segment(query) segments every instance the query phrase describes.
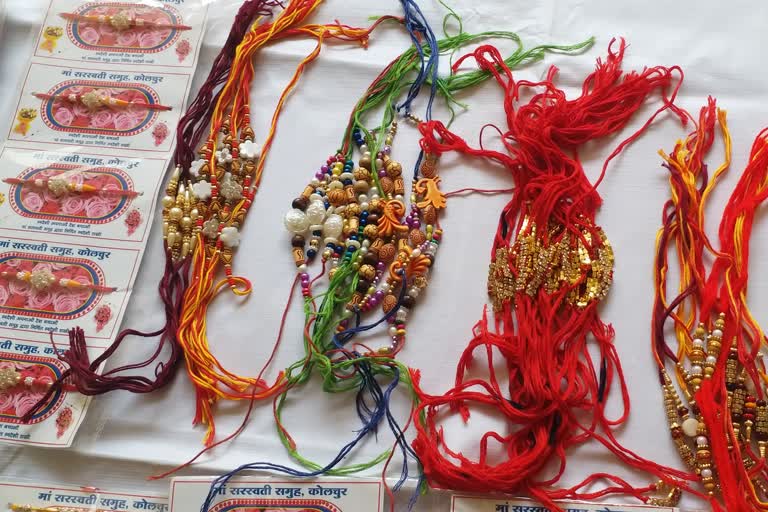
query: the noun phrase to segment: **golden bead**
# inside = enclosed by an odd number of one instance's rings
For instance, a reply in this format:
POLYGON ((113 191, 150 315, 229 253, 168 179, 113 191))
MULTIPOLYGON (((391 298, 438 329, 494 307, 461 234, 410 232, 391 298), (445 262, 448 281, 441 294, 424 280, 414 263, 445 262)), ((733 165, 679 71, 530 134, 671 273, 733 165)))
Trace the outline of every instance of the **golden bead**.
POLYGON ((356 180, 361 181, 368 181, 372 175, 369 170, 361 167, 357 167, 353 172, 353 176, 356 180))
POLYGON ((180 223, 182 228, 187 229, 191 228, 193 223, 191 218, 186 216, 182 218, 180 223))
POLYGON ((368 264, 365 264, 360 267, 358 272, 361 278, 365 279, 367 281, 371 281, 375 278, 376 270, 373 266, 368 264))
POLYGON ((168 195, 167 195, 162 198, 162 206, 165 208, 170 208, 175 203, 174 198, 168 195))
POLYGON ((183 212, 181 208, 177 207, 174 207, 170 209, 169 214, 170 219, 174 220, 175 221, 179 221, 183 216, 183 212))
POLYGON ((390 178, 394 179, 398 177, 402 174, 402 166, 400 163, 390 159, 386 166, 386 173, 390 178))
POLYGON ((371 224, 367 225, 366 225, 363 232, 366 237, 370 238, 374 238, 378 235, 378 230, 377 226, 371 224))

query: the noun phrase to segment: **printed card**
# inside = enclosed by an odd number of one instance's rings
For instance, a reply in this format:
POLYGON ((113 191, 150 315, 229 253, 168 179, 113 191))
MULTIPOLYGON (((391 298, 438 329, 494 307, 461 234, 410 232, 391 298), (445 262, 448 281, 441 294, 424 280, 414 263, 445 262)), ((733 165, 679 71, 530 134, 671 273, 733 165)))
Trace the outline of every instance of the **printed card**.
POLYGON ((51 333, 66 339, 70 328, 82 327, 90 345, 104 347, 109 345, 119 326, 128 300, 130 288, 138 271, 140 249, 118 249, 104 246, 81 244, 57 244, 44 239, 0 237, 0 335, 29 337, 42 340, 49 340, 51 333))
POLYGON ((0 494, 9 505, 28 505, 41 508, 62 507, 82 512, 101 510, 133 512, 145 511, 158 512, 166 512, 168 508, 166 497, 151 494, 119 493, 92 488, 58 485, 15 483, 0 483, 0 494))
POLYGON ((191 73, 195 66, 195 59, 202 37, 207 8, 198 1, 176 0, 165 0, 161 2, 119 1, 53 0, 50 5, 35 50, 35 57, 91 63, 100 63, 125 66, 135 65, 147 70, 155 67, 187 69, 191 73), (103 22, 99 22, 99 16, 104 16, 103 22))
POLYGON ((159 73, 152 71, 105 70, 63 66, 44 63, 32 63, 29 67, 16 109, 16 116, 8 135, 8 140, 37 144, 64 146, 81 146, 110 154, 116 151, 136 151, 150 153, 168 153, 172 147, 175 130, 190 83, 190 74, 159 73))
POLYGON ((56 356, 50 343, 16 338, 0 337, 0 439, 7 442, 50 447, 69 447, 84 417, 90 398, 79 393, 63 390, 54 394, 42 410, 32 416, 28 423, 22 423, 20 419, 47 394, 48 384, 56 380, 66 368, 56 356))
MULTIPOLYGON (((452 499, 451 512, 553 512, 550 508, 543 506, 532 500, 516 498, 512 499, 454 495, 452 499)), ((637 505, 596 504, 571 501, 559 501, 559 505, 567 512, 639 512, 644 511, 667 512, 678 512, 678 508, 637 505)))
MULTIPOLYGON (((214 505, 210 508, 210 512, 279 512, 290 510, 313 512, 375 512, 383 510, 383 483, 377 480, 347 480, 331 478, 324 478, 310 481, 292 480, 277 478, 254 478, 244 477, 235 479, 219 490, 214 505)), ((199 510, 207 495, 213 478, 174 478, 171 484, 170 512, 188 512, 194 510, 199 510)))
POLYGON ((6 147, 0 150, 0 231, 9 236, 50 235, 64 241, 95 239, 133 246, 143 243, 148 235, 155 207, 155 198, 161 186, 168 160, 148 158, 137 159, 113 155, 109 156, 67 151, 39 151, 6 147))

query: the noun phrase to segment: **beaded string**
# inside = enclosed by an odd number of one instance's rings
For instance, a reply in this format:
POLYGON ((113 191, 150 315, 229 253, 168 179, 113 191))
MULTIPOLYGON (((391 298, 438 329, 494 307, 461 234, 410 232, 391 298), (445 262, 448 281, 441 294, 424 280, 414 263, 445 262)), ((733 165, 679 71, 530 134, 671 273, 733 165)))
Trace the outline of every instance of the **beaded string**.
POLYGON ((184 197, 184 211, 197 210, 198 215, 188 217, 193 221, 174 232, 175 244, 183 255, 190 252, 192 281, 185 292, 177 335, 186 356, 187 372, 196 390, 197 409, 194 422, 206 425, 205 445, 210 445, 216 435, 212 406, 220 399, 238 400, 267 398, 282 387, 282 373, 271 386, 260 378, 239 376, 225 369, 211 352, 207 336, 207 308, 221 290, 228 288, 237 296, 246 296, 253 290, 250 281, 232 273, 232 260, 240 239, 240 230, 260 182, 266 155, 274 137, 278 119, 287 96, 293 89, 306 66, 318 56, 324 39, 331 38, 366 43, 371 29, 352 28, 338 23, 325 25, 300 25, 320 4, 322 0, 296 0, 289 2, 273 22, 254 26, 238 47, 230 76, 216 102, 212 117, 209 138, 201 150, 202 163, 195 171, 195 181, 187 186, 179 185, 178 195, 184 197), (249 117, 249 88, 254 75, 253 53, 269 41, 293 35, 307 35, 317 39, 317 45, 299 64, 294 75, 280 96, 262 149, 255 143, 249 117), (217 282, 215 274, 222 268, 227 277, 217 282))
MULTIPOLYGON (((69 332, 70 349, 63 352, 57 352, 58 357, 69 366, 54 384, 49 394, 39 401, 24 418, 26 422, 46 404, 48 399, 66 382, 71 382, 80 393, 87 395, 99 395, 118 389, 139 393, 149 393, 166 385, 174 375, 182 354, 176 337, 181 301, 188 282, 189 258, 175 258, 167 243, 165 249, 166 258, 164 273, 157 288, 164 306, 166 324, 155 332, 144 332, 133 329, 125 329, 119 333, 112 345, 92 362, 88 353, 84 331, 78 327, 69 332), (147 338, 161 337, 152 355, 144 361, 115 368, 100 374, 99 369, 117 350, 129 335, 147 338), (128 375, 124 373, 154 366, 154 375, 150 377, 143 375, 128 375), (157 361, 165 351, 166 346, 171 349, 165 361, 157 361)), ((242 40, 254 21, 259 17, 268 15, 275 2, 262 0, 246 0, 238 11, 226 42, 214 61, 208 76, 184 115, 180 119, 177 127, 174 157, 178 171, 174 179, 187 181, 190 177, 190 165, 195 155, 194 151, 210 121, 213 101, 221 92, 220 87, 229 75, 237 46, 242 40)), ((166 207, 177 200, 169 195, 163 202, 166 207)))
MULTIPOLYGON (((313 296, 310 286, 324 275, 324 269, 311 281, 305 269, 305 256, 311 258, 317 255, 317 245, 310 242, 310 247, 304 255, 305 240, 292 238, 293 252, 302 285, 306 320, 304 334, 306 357, 287 369, 287 386, 275 400, 275 415, 280 436, 291 456, 310 471, 303 471, 270 463, 253 463, 242 466, 218 478, 213 484, 202 510, 210 507, 219 488, 235 475, 245 470, 270 470, 297 476, 309 477, 322 474, 345 475, 361 471, 388 460, 395 450, 388 450, 366 463, 338 466, 359 441, 375 431, 384 417, 395 434, 396 443, 406 460, 399 480, 393 490, 398 489, 408 476, 407 459, 413 454, 405 442, 402 430, 389 409, 390 395, 401 380, 410 386, 407 368, 392 358, 391 350, 385 347, 385 352, 348 350, 343 346, 354 332, 372 329, 398 313, 393 309, 380 320, 368 326, 360 326, 361 307, 357 307, 356 324, 332 335, 350 301, 357 291, 357 283, 349 283, 363 267, 353 265, 360 255, 353 253, 338 264, 324 294, 313 296), (333 460, 324 466, 310 461, 299 454, 297 445, 281 422, 281 412, 290 390, 307 382, 316 369, 323 376, 324 390, 333 392, 358 391, 357 408, 364 425, 333 460), (367 391, 374 404, 372 408, 361 398, 360 391, 367 391), (387 377, 388 383, 383 390, 376 379, 377 375, 387 377), (321 298, 322 302, 318 309, 317 300, 321 298)), ((409 72, 419 69, 418 52, 412 48, 390 64, 372 84, 354 109, 343 139, 342 147, 321 170, 323 180, 331 176, 343 176, 351 160, 354 142, 361 146, 361 165, 356 169, 348 169, 346 173, 370 179, 366 189, 395 192, 395 181, 391 176, 401 169, 388 157, 389 150, 382 152, 380 163, 370 156, 391 145, 394 134, 391 128, 395 115, 394 100, 408 83, 406 79, 409 72), (379 130, 369 131, 365 126, 363 116, 380 105, 385 106, 379 130), (382 184, 385 177, 392 182, 382 184), (386 173, 379 176, 378 169, 386 173)), ((520 48, 508 59, 509 65, 514 66, 543 57, 547 49, 576 52, 591 44, 591 40, 571 47, 542 46, 526 51, 515 34, 504 32, 491 32, 475 36, 464 33, 438 41, 439 52, 449 51, 484 37, 506 37, 514 40, 520 48)), ((317 201, 309 201, 322 180, 319 172, 303 195, 293 202, 294 209, 305 212, 306 220, 294 211, 287 216, 287 226, 297 232, 305 222, 310 232, 318 231, 307 224, 320 214, 310 209, 317 201)), ((481 82, 491 74, 481 70, 437 79, 434 90, 444 95, 450 104, 456 91, 481 82)), ((434 177, 435 159, 428 155, 417 168, 424 176, 434 177)), ((405 281, 398 294, 402 303, 408 286, 405 281)), ((323 256, 326 261, 333 257, 328 247, 323 256)), ((362 212, 365 201, 356 198, 362 212)), ((429 45, 424 43, 424 52, 429 51, 429 45)))
POLYGON ((715 248, 705 232, 704 215, 706 202, 721 176, 730 167, 731 143, 724 111, 718 109, 712 98, 701 110, 698 125, 684 142, 678 142, 670 154, 661 153, 669 173, 671 198, 664 206, 663 225, 658 234, 655 267, 656 299, 653 312, 652 347, 658 366, 668 424, 672 438, 684 463, 698 474, 715 510, 742 511, 768 509, 768 472, 764 463, 768 446, 768 407, 765 400, 765 367, 759 352, 765 338, 747 305, 746 290, 748 280, 749 240, 757 209, 768 196, 768 130, 763 130, 755 139, 748 163, 724 210, 718 233, 719 248, 715 248), (704 159, 713 145, 718 126, 724 143, 724 161, 710 177, 704 159), (670 300, 668 296, 669 253, 676 252, 680 273, 677 296, 670 300), (666 342, 664 328, 668 319, 672 321, 678 348, 675 353, 666 342), (675 365, 676 383, 666 370, 666 361, 675 365))
POLYGON ((601 200, 596 190, 611 160, 663 111, 670 110, 685 121, 685 114, 673 104, 680 82, 673 81, 680 68, 653 67, 638 73, 623 73, 621 67, 625 46, 623 40, 584 82, 581 97, 570 101, 553 83, 554 69, 540 84, 514 80, 494 47, 482 47, 472 54, 482 69, 490 70, 504 89, 504 108, 509 128, 502 136, 505 152, 473 148, 435 121, 421 125, 423 147, 436 154, 451 151, 497 160, 508 169, 515 183, 514 194, 502 212, 492 251, 488 288, 494 307, 495 329, 484 313, 458 363, 455 387, 442 395, 427 394, 419 385, 419 371, 412 371, 412 379, 420 401, 414 414, 417 434, 413 444, 431 486, 481 493, 501 492, 526 494, 559 511, 554 500, 567 498, 591 500, 618 493, 633 496, 649 504, 673 506, 695 475, 654 464, 620 445, 613 432, 629 415, 628 393, 613 340, 613 329, 598 318, 598 302, 605 297, 612 280, 613 254, 606 235, 594 221, 601 200), (566 469, 566 451, 591 439, 598 441, 626 464, 657 476, 659 482, 638 488, 611 474, 595 473, 571 488, 553 489, 566 469), (445 405, 468 421, 470 403, 484 404, 497 410, 509 426, 508 435, 487 431, 479 440, 480 456, 478 461, 450 449, 438 424, 445 405), (599 179, 590 184, 578 157, 578 148, 588 141, 607 136, 622 128, 655 90, 663 96, 663 104, 641 129, 617 147, 604 163, 599 179), (618 381, 624 408, 619 419, 607 419, 604 407, 614 382, 618 381), (477 349, 485 350, 489 379, 469 378, 466 374, 477 349), (507 459, 495 464, 487 459, 490 442, 502 445, 507 459), (495 363, 496 353, 503 357, 508 387, 502 388, 495 363), (520 91, 531 86, 540 89, 527 104, 518 106, 520 91), (552 476, 540 473, 554 456, 560 464, 552 476), (609 483, 602 490, 586 490, 601 481, 609 483), (653 490, 667 493, 659 499, 646 496, 653 490), (595 362, 589 348, 592 343, 600 356, 595 362))

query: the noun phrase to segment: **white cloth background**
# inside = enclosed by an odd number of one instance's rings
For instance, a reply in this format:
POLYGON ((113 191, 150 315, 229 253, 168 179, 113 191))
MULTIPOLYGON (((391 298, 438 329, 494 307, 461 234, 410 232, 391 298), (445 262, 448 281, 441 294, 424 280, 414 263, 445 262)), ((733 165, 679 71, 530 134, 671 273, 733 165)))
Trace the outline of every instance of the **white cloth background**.
MULTIPOLYGON (((552 63, 560 68, 558 83, 574 96, 613 36, 625 36, 630 44, 624 69, 679 64, 687 74, 678 103, 695 113, 711 93, 728 112, 734 144, 733 169, 714 195, 707 223, 714 234, 723 206, 744 165, 755 134, 768 123, 768 109, 763 100, 768 80, 761 53, 768 39, 764 26, 768 5, 761 2, 587 2, 576 0, 527 2, 454 0, 451 4, 463 18, 466 32, 499 29, 519 32, 526 46, 542 43, 574 43, 594 35, 598 42, 582 57, 553 55, 516 73, 518 77, 541 78, 552 63)), ((288 102, 265 171, 263 184, 248 219, 234 269, 254 281, 255 293, 244 303, 227 294, 216 301, 210 313, 209 334, 216 354, 229 369, 245 374, 257 373, 271 349, 294 270, 281 217, 319 165, 338 147, 343 127, 354 102, 383 66, 410 44, 405 33, 392 26, 375 32, 367 52, 346 44, 331 43, 308 70, 288 102)), ((671 116, 662 116, 645 135, 614 161, 601 188, 605 203, 598 217, 616 251, 615 282, 601 313, 613 325, 632 400, 631 419, 617 435, 624 445, 650 459, 677 467, 681 465, 668 433, 650 349, 649 329, 653 290, 651 271, 655 235, 668 189, 657 150, 668 150, 687 133, 671 116)), ((203 430, 190 427, 194 412, 192 389, 182 371, 169 388, 147 397, 120 392, 95 399, 72 449, 64 451, 0 445, 0 470, 7 477, 126 489, 163 490, 168 482, 145 482, 145 476, 185 461, 200 448, 203 430)), ((504 196, 452 199, 444 217, 445 236, 429 288, 410 317, 408 343, 400 359, 422 370, 425 389, 443 393, 452 383, 455 365, 486 302, 486 276, 490 244, 504 196)), ((305 454, 319 463, 329 460, 358 427, 351 396, 323 394, 316 380, 293 394, 285 412, 286 424, 305 454)), ((7 17, 0 44, 0 121, 8 124, 17 88, 47 3, 43 0, 8 0, 5 7, 7 17)), ((190 474, 216 473, 253 460, 292 464, 274 431, 270 403, 258 406, 247 430, 235 441, 205 458, 190 474)), ((273 44, 257 55, 257 77, 252 87, 254 130, 262 139, 277 95, 312 42, 304 41, 273 44)), ((162 270, 160 232, 156 224, 124 325, 149 330, 164 323, 155 289, 162 270)), ((504 123, 500 88, 493 82, 459 95, 471 107, 457 119, 453 129, 474 143, 484 122, 504 123)), ((507 188, 513 185, 503 171, 489 164, 448 155, 440 163, 445 191, 464 187, 507 188)), ((650 482, 650 477, 629 470, 592 443, 572 452, 563 483, 574 484, 593 471, 614 472, 641 486, 650 482)), ((400 14, 399 2, 328 0, 311 19, 316 22, 338 20, 351 25, 367 25, 369 15, 400 14)), ((768 273, 763 271, 763 251, 768 245, 768 224, 759 216, 754 233, 749 300, 757 319, 765 322, 768 303, 768 273)), ((213 4, 196 79, 196 90, 224 40, 238 5, 227 0, 213 4)), ((296 302, 288 319, 288 327, 271 375, 300 357, 302 314, 296 302)), ((505 428, 478 410, 469 427, 449 423, 447 432, 455 447, 474 454, 483 424, 505 428)), ((403 123, 392 150, 408 169, 416 155, 416 131, 403 123)), ((621 136, 591 146, 584 165, 594 176, 621 136)), ((231 431, 239 422, 245 407, 229 405, 217 407, 220 436, 231 431)), ((153 351, 153 346, 138 339, 127 344, 113 364, 135 360, 153 351)), ((359 448, 353 460, 360 461, 377 454, 392 441, 384 434, 379 445, 369 442, 359 448)), ((438 31, 443 10, 436 0, 421 0, 421 5, 438 31)), ((656 103, 645 108, 621 135, 629 135, 657 107, 656 103)), ((417 510, 447 510, 447 500, 425 499, 417 510)), ((723 148, 718 143, 711 153, 711 163, 720 164, 723 148)))

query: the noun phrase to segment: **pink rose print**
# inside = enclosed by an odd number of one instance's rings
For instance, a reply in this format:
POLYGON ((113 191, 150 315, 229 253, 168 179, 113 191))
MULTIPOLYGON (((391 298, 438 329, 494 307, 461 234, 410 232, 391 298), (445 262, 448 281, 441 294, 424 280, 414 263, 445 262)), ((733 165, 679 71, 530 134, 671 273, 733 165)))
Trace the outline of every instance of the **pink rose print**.
POLYGON ((90 218, 100 218, 106 216, 113 208, 113 203, 106 198, 98 197, 90 197, 85 204, 85 208, 86 216, 90 218))
POLYGON ((53 267, 51 263, 47 262, 38 262, 40 263, 36 263, 32 269, 32 272, 41 271, 53 271, 53 267))
POLYGON ((160 122, 155 125, 152 131, 152 137, 153 135, 155 145, 158 146, 162 144, 169 134, 168 126, 164 122, 160 122))
POLYGON ((101 128, 105 128, 109 127, 113 125, 113 113, 108 110, 101 110, 92 115, 90 123, 92 127, 101 128))
POLYGON ((67 196, 63 201, 61 207, 61 212, 65 214, 74 216, 82 213, 84 209, 85 202, 82 197, 72 196, 67 196))
MULTIPOLYGON (((90 112, 88 108, 84 105, 80 103, 74 103, 72 107, 73 112, 76 117, 86 117, 90 116, 90 112)), ((74 87, 68 89, 69 93, 76 94, 71 92, 74 87)))
POLYGON ((73 420, 73 413, 71 408, 67 406, 62 409, 59 413, 56 419, 57 438, 61 438, 70 426, 73 420))
POLYGON ((44 201, 40 195, 36 193, 31 192, 25 195, 23 199, 23 203, 25 207, 34 212, 39 212, 42 208, 44 201))
POLYGON ((138 124, 132 116, 127 113, 120 113, 114 116, 114 125, 115 129, 123 131, 127 131, 133 128, 138 124))
POLYGON ((130 29, 121 32, 117 37, 117 41, 120 46, 125 46, 129 47, 134 45, 138 39, 136 29, 130 29))
POLYGON ((70 109, 63 107, 58 107, 53 113, 54 119, 59 123, 65 126, 70 126, 75 118, 74 113, 70 109))
POLYGON ((188 39, 182 39, 176 46, 175 51, 177 55, 180 62, 184 61, 191 51, 191 45, 188 39))
POLYGON ((8 282, 10 294, 25 297, 29 296, 31 292, 31 285, 26 282, 14 280, 8 282))
POLYGON ((31 294, 27 302, 29 308, 37 310, 41 310, 50 309, 49 306, 51 306, 53 298, 51 292, 47 291, 43 291, 31 294))
POLYGON ((23 392, 21 393, 17 393, 17 398, 15 402, 15 415, 18 417, 23 417, 45 394, 38 392, 37 393, 31 392, 23 392))
POLYGON ((161 43, 163 39, 160 34, 158 30, 148 30, 138 34, 138 43, 141 48, 151 48, 157 46, 161 43))
POLYGON ((10 293, 7 287, 5 286, 0 286, 0 306, 5 305, 10 295, 10 293))
POLYGON ((143 220, 142 216, 139 210, 133 208, 127 215, 125 219, 125 223, 127 227, 127 232, 128 236, 133 235, 136 230, 141 224, 143 220))
POLYGON ((73 311, 82 305, 83 300, 73 294, 67 293, 61 293, 59 294, 54 294, 52 301, 54 311, 58 313, 68 313, 73 311))
POLYGON ((107 305, 102 305, 95 311, 94 319, 97 325, 97 332, 101 331, 111 318, 112 314, 111 308, 107 305))
POLYGON ((90 45, 97 45, 101 37, 99 31, 93 26, 84 26, 79 28, 79 33, 84 42, 90 45))

